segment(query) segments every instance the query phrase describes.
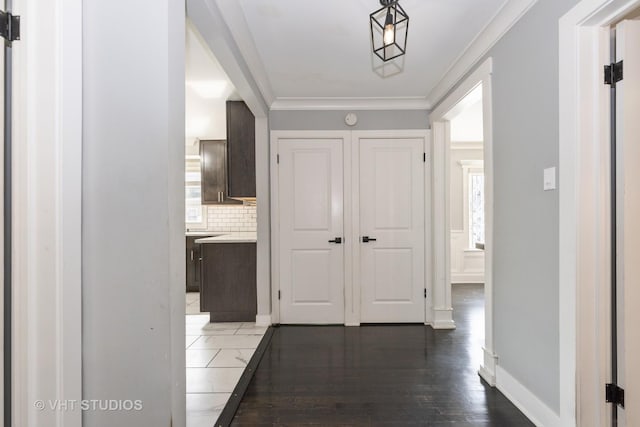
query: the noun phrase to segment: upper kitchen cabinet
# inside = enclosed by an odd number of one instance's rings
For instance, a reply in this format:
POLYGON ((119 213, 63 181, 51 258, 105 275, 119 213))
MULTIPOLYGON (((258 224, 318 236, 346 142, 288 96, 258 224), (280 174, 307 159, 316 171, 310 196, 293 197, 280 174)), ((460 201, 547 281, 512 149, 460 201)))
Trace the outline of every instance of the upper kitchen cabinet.
POLYGON ((229 197, 241 199, 252 199, 256 197, 255 152, 255 117, 243 101, 227 101, 226 105, 227 115, 227 139, 228 191, 229 197))
POLYGON ((242 203, 228 198, 227 169, 227 145, 225 140, 201 140, 200 145, 201 175, 201 196, 203 205, 218 204, 235 204, 242 203))

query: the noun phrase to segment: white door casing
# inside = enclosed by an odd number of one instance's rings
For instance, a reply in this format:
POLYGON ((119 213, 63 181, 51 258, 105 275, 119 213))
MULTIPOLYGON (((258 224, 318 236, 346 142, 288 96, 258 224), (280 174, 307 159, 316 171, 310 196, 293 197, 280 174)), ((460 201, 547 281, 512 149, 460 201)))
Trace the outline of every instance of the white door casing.
POLYGON ((361 322, 425 322, 425 289, 424 192, 424 137, 408 138, 388 138, 360 137, 357 141, 359 148, 359 203, 361 310, 361 322))
POLYGON ((343 157, 343 139, 326 139, 318 140, 293 139, 278 142, 279 166, 280 304, 280 323, 344 323, 344 244, 330 241, 338 239, 344 240, 343 157))
POLYGON ((640 425, 640 410, 637 405, 640 401, 640 333, 637 326, 640 322, 640 312, 636 309, 640 303, 640 265, 637 261, 640 251, 640 171, 637 167, 637 160, 640 156, 640 124, 637 119, 638 111, 640 107, 640 72, 640 21, 626 20, 616 25, 616 61, 623 61, 624 71, 624 78, 616 84, 616 114, 617 200, 617 268, 618 290, 617 294, 618 342, 618 385, 625 390, 625 407, 618 409, 619 427, 640 425))
MULTIPOLYGON (((360 324, 361 315, 360 257, 359 204, 359 148, 357 141, 361 138, 385 138, 389 139, 416 138, 424 141, 427 155, 426 171, 423 175, 423 188, 431 189, 430 159, 431 155, 430 130, 377 130, 375 131, 271 131, 271 215, 272 239, 271 243, 272 259, 272 324, 288 323, 281 307, 286 301, 283 284, 285 272, 282 259, 284 255, 281 228, 286 225, 281 223, 281 205, 283 198, 280 194, 283 190, 280 182, 287 179, 286 174, 282 169, 284 159, 280 147, 288 142, 312 142, 316 145, 328 140, 342 140, 343 151, 344 213, 343 233, 344 273, 344 324, 348 326, 356 326, 360 324)), ((430 249, 431 227, 424 227, 425 254, 419 264, 425 272, 431 271, 432 262, 430 249)), ((430 323, 432 285, 429 276, 422 276, 426 277, 427 299, 423 307, 425 323, 430 323)), ((423 194, 418 198, 424 207, 426 225, 431 223, 431 198, 423 194)), ((329 323, 326 319, 320 323, 329 323)))

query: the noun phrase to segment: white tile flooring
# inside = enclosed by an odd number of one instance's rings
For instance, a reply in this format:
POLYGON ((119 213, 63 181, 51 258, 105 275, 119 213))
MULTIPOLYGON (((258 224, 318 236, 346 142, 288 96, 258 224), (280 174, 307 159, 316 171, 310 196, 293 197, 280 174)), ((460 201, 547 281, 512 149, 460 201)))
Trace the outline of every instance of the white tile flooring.
POLYGON ((200 305, 199 292, 186 292, 186 315, 193 314, 200 314, 200 305))
MULTIPOLYGON (((255 323, 209 323, 209 313, 199 314, 199 301, 198 304, 198 314, 187 314, 185 322, 186 334, 186 401, 187 427, 212 427, 215 423, 265 332, 267 328, 256 327, 255 323)), ((187 313, 189 308, 189 296, 194 294, 187 293, 187 313)))

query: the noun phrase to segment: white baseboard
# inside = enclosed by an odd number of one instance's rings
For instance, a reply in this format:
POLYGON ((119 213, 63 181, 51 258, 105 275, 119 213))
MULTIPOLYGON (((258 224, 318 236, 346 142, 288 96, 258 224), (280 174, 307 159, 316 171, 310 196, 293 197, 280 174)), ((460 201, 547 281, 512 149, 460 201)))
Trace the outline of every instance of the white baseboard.
POLYGON ((483 349, 483 363, 480 367, 478 373, 490 386, 495 387, 496 383, 496 376, 495 372, 497 364, 497 356, 492 352, 484 348, 483 349))
POLYGON ((451 272, 451 284, 458 284, 471 283, 475 284, 480 283, 484 283, 484 273, 457 273, 451 272))
POLYGON ((271 316, 270 314, 268 315, 256 315, 256 326, 271 326, 272 322, 271 320, 271 316))
POLYGON ((430 323, 433 329, 455 329, 456 327, 455 323, 453 319, 453 309, 433 309, 434 320, 430 323))
POLYGON ((519 382, 500 366, 496 366, 496 385, 499 390, 538 427, 560 427, 561 423, 560 416, 543 402, 523 385, 519 382))

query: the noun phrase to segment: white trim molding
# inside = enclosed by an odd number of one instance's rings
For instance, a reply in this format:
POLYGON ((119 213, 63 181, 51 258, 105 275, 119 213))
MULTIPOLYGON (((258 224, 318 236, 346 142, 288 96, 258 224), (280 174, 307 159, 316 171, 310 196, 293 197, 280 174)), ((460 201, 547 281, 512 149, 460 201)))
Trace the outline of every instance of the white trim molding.
POLYGON ((610 42, 609 27, 640 6, 640 0, 582 0, 559 20, 559 178, 563 187, 559 194, 560 213, 559 232, 559 258, 560 388, 560 417, 562 426, 588 425, 607 425, 610 421, 610 407, 605 402, 603 384, 609 380, 610 344, 609 317, 610 225, 610 166, 610 104, 609 91, 602 81, 602 65, 610 61, 610 42))
POLYGON ((256 315, 256 326, 262 327, 266 327, 271 326, 272 322, 272 316, 269 314, 265 315, 256 315))
POLYGON ((433 308, 433 319, 431 325, 433 329, 455 329, 456 327, 455 323, 453 319, 453 308, 433 308))
POLYGON ((493 204, 494 197, 493 184, 493 137, 492 94, 492 59, 488 58, 481 64, 450 94, 440 104, 432 113, 430 117, 432 126, 434 155, 433 160, 433 232, 434 264, 433 268, 434 298, 434 328, 445 326, 454 327, 451 299, 450 236, 450 186, 449 182, 450 168, 450 151, 449 120, 458 113, 460 101, 482 84, 483 134, 483 143, 485 186, 485 265, 484 272, 485 320, 484 364, 480 367, 480 374, 490 385, 493 381, 496 356, 494 352, 493 337, 493 204))
POLYGON ((256 117, 267 117, 269 110, 269 104, 265 96, 272 96, 266 88, 266 94, 261 92, 266 77, 261 75, 255 63, 248 63, 236 41, 221 11, 219 3, 215 0, 186 0, 186 8, 189 18, 194 25, 213 54, 224 70, 239 94, 256 117))
POLYGON ((550 408, 528 389, 505 370, 501 366, 497 366, 495 371, 496 387, 526 416, 538 427, 561 427, 563 425, 558 414, 550 408))
POLYGON ((245 61, 267 105, 271 105, 275 99, 270 81, 256 47, 248 24, 240 1, 226 1, 216 0, 216 3, 221 12, 235 42, 240 50, 245 61))
POLYGON ((441 100, 472 68, 527 12, 538 0, 512 0, 505 3, 489 23, 473 40, 462 53, 447 70, 440 81, 431 91, 427 97, 427 103, 432 106, 436 106, 441 100))
POLYGON ((83 413, 79 410, 37 410, 34 404, 35 399, 65 401, 82 399, 82 367, 81 250, 82 111, 82 0, 54 0, 43 3, 36 0, 21 0, 14 3, 14 13, 28 18, 29 36, 14 44, 14 66, 13 201, 13 290, 13 426, 37 426, 80 427, 83 413))
POLYGON ((278 97, 271 105, 271 110, 309 110, 313 111, 322 110, 427 110, 431 108, 425 97, 365 97, 359 98, 337 97, 311 97, 307 98, 299 97, 278 97))
POLYGON ((245 18, 241 5, 237 2, 228 2, 220 0, 207 0, 215 3, 215 7, 222 12, 223 19, 266 102, 272 110, 428 110, 434 107, 495 44, 538 0, 512 0, 505 3, 482 30, 478 33, 442 76, 438 83, 426 96, 391 98, 289 97, 278 97, 274 91, 264 64, 261 59, 245 18))
POLYGON ((487 382, 490 386, 494 387, 496 384, 496 370, 498 362, 498 357, 492 352, 483 347, 483 363, 480 367, 478 373, 483 380, 487 382))

